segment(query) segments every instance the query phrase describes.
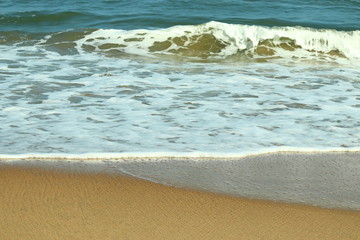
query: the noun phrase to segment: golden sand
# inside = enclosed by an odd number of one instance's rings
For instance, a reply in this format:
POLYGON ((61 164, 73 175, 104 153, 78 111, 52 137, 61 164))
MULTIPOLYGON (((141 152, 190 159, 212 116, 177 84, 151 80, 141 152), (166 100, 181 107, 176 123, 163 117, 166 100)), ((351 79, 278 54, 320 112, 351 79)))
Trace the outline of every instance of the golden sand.
POLYGON ((117 176, 94 174, 77 174, 26 168, 6 167, 0 167, 0 240, 29 239, 173 239, 325 239, 360 239, 360 212, 324 209, 315 207, 236 198, 208 193, 173 188, 141 180, 117 176))

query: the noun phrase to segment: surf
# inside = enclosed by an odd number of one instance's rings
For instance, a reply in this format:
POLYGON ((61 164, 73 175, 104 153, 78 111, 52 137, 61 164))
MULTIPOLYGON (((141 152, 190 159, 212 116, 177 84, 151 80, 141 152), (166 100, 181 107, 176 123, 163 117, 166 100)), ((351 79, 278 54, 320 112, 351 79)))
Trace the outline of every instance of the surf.
POLYGON ((23 46, 32 45, 40 49, 62 55, 88 54, 95 55, 99 54, 112 58, 133 59, 137 58, 171 60, 233 63, 240 62, 244 63, 251 62, 269 62, 306 63, 337 64, 358 65, 360 61, 360 31, 340 31, 333 29, 320 29, 301 27, 270 27, 250 25, 231 24, 212 21, 198 25, 179 25, 168 28, 124 30, 118 29, 73 29, 47 34, 19 32, 15 31, 9 32, 1 32, 0 45, 17 46, 23 46))
MULTIPOLYGON (((122 30, 100 29, 93 32, 76 41, 76 47, 79 52, 100 52, 114 55, 124 53, 135 54, 149 56, 174 55, 183 57, 196 58, 224 59, 230 57, 241 56, 249 58, 263 59, 278 58, 285 58, 289 59, 300 58, 354 59, 360 59, 360 31, 340 31, 329 29, 317 29, 301 27, 269 27, 233 24, 229 24, 217 22, 210 22, 200 25, 175 26, 165 29, 148 30, 142 29, 126 31, 122 30)), ((54 38, 51 35, 47 41, 51 41, 54 38)))

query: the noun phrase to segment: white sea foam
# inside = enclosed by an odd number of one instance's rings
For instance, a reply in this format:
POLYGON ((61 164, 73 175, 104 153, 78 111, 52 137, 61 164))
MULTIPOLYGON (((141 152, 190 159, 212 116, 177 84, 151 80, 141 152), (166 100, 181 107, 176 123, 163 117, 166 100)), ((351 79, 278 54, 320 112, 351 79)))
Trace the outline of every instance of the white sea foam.
MULTIPOLYGON (((197 26, 177 26, 168 29, 123 31, 119 30, 101 30, 84 34, 83 38, 74 42, 81 53, 65 54, 50 47, 55 41, 67 41, 74 44, 72 39, 50 36, 39 44, 27 44, 1 45, 0 72, 0 111, 1 135, 0 154, 33 153, 81 153, 98 152, 102 153, 141 152, 205 152, 242 154, 270 148, 274 151, 287 147, 346 150, 359 147, 360 137, 360 122, 359 67, 354 62, 358 49, 358 32, 343 32, 332 30, 316 30, 297 27, 289 28, 272 28, 226 24, 212 22, 197 26), (300 63, 290 58, 265 63, 228 61, 169 61, 165 58, 137 58, 126 54, 121 57, 108 57, 97 52, 117 49, 109 44, 101 49, 101 45, 113 43, 128 45, 119 49, 124 52, 129 51, 138 54, 141 49, 147 54, 154 43, 181 36, 205 35, 209 33, 223 44, 228 43, 219 53, 208 51, 211 56, 242 49, 246 41, 253 47, 270 37, 275 44, 281 37, 296 40, 295 44, 309 50, 314 47, 317 52, 306 52, 317 56, 320 60, 300 63), (338 64, 339 56, 321 57, 319 51, 325 52, 336 49, 347 56, 342 64, 338 64), (94 51, 84 51, 83 44, 95 46, 94 51)), ((277 47, 278 53, 297 55, 298 48, 291 51, 277 47)))
POLYGON ((76 55, 60 55, 37 46, 1 46, 4 60, 2 73, 0 77, 1 103, 0 113, 2 142, 0 148, 0 153, 77 153, 100 152, 147 152, 151 151, 190 152, 247 152, 267 148, 290 147, 345 148, 359 147, 360 131, 360 120, 359 70, 351 65, 313 64, 303 65, 267 63, 235 64, 151 61, 110 58, 92 53, 87 53, 76 55))
POLYGON ((275 148, 260 149, 256 151, 238 152, 133 152, 111 153, 84 153, 80 154, 70 153, 37 153, 15 154, 0 154, 0 161, 4 161, 8 162, 20 160, 42 160, 47 161, 68 160, 72 161, 83 160, 93 160, 90 162, 100 162, 108 160, 123 161, 123 160, 127 161, 129 159, 136 162, 139 158, 142 161, 157 161, 163 159, 179 159, 181 160, 192 159, 192 161, 199 161, 215 159, 228 161, 235 160, 242 158, 268 154, 286 153, 291 154, 317 154, 334 153, 338 154, 355 153, 360 153, 360 148, 351 148, 344 150, 344 148, 327 148, 323 149, 315 148, 282 147, 275 148))
POLYGON ((95 51, 107 51, 110 49, 117 49, 128 53, 144 55, 153 55, 154 53, 177 53, 195 56, 203 56, 202 53, 209 57, 223 57, 235 55, 244 50, 254 53, 255 49, 266 40, 271 40, 265 46, 272 49, 276 52, 272 55, 289 58, 295 57, 312 59, 319 58, 319 53, 327 53, 335 51, 349 59, 360 59, 360 31, 339 31, 327 29, 315 29, 300 27, 270 27, 229 24, 214 22, 210 22, 205 24, 193 26, 177 26, 166 29, 150 30, 133 30, 129 31, 121 30, 112 30, 104 29, 98 30, 77 41, 79 51, 82 51, 82 47, 87 46, 95 47, 95 51), (213 36, 214 38, 209 37, 205 40, 204 36, 213 36), (281 45, 286 47, 281 49, 281 45), (214 48, 220 48, 215 51, 214 48))

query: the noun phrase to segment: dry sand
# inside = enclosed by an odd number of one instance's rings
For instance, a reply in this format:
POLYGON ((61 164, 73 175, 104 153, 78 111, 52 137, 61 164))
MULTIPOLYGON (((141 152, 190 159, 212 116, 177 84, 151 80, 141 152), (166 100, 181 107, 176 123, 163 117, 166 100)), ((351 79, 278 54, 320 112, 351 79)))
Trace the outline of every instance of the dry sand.
POLYGON ((291 204, 287 204, 256 200, 250 200, 169 187, 141 180, 111 175, 91 174, 79 174, 37 169, 2 166, 0 170, 0 240, 27 239, 212 239, 360 239, 360 212, 335 210, 291 204))

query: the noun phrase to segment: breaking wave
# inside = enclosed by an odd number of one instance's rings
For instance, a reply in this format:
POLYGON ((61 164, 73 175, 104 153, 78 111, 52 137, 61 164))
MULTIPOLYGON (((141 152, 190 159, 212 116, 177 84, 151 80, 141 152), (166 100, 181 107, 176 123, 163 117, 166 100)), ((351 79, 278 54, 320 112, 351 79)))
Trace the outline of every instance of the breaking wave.
MULTIPOLYGON (((121 30, 107 30, 101 29, 93 32, 74 42, 78 51, 97 52, 102 52, 114 56, 120 56, 125 53, 153 56, 156 55, 172 55, 196 58, 219 58, 238 57, 262 59, 277 58, 297 58, 322 57, 356 59, 360 58, 360 31, 341 31, 320 29, 315 29, 300 27, 270 27, 228 24, 216 22, 207 22, 209 23, 193 26, 177 26, 166 29, 150 30, 133 30, 129 31, 121 30)), ((54 37, 59 37, 59 35, 52 35, 45 43, 53 41, 54 37)))
POLYGON ((151 30, 147 29, 127 30, 103 29, 92 29, 72 30, 50 34, 39 39, 39 36, 17 32, 1 32, 0 44, 24 44, 24 41, 36 41, 35 45, 43 47, 47 50, 56 52, 62 55, 88 53, 99 53, 111 57, 125 58, 133 55, 151 57, 172 57, 184 59, 191 59, 249 61, 255 60, 259 62, 278 59, 305 60, 318 60, 332 62, 337 61, 360 60, 360 31, 340 31, 329 29, 317 29, 301 27, 270 27, 230 24, 215 22, 209 22, 201 25, 182 25, 164 29, 151 30))

